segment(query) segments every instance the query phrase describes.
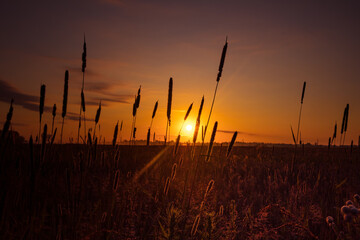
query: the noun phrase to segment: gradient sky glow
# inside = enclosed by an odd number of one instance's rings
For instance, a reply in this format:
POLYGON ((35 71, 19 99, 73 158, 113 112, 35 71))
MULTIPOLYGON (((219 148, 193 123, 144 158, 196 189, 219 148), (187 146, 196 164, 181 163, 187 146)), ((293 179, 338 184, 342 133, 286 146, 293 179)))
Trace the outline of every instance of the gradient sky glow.
MULTIPOLYGON (((132 103, 138 87, 142 86, 141 101, 137 119, 137 139, 145 139, 154 104, 159 99, 159 108, 153 124, 157 139, 162 140, 165 132, 168 79, 172 76, 174 80, 172 125, 171 130, 172 140, 177 135, 188 106, 195 102, 187 124, 194 124, 201 98, 205 96, 202 124, 206 120, 216 82, 216 76, 225 36, 229 37, 229 46, 210 125, 211 130, 215 120, 219 122, 217 141, 230 141, 231 135, 225 131, 239 131, 238 141, 254 142, 292 143, 290 124, 296 129, 303 81, 307 82, 302 118, 301 135, 305 142, 326 144, 333 131, 335 120, 340 126, 345 105, 350 104, 347 144, 353 139, 356 144, 360 131, 360 1, 163 1, 92 0, 82 1, 16 1, 4 0, 0 12, 0 92, 0 123, 5 120, 11 97, 15 97, 13 128, 26 137, 37 134, 39 117, 37 106, 41 83, 47 86, 45 105, 51 108, 56 102, 58 110, 56 125, 60 126, 64 73, 67 68, 70 74, 68 111, 75 117, 79 110, 81 82, 81 57, 84 32, 86 36, 88 53, 85 92, 87 104, 86 117, 93 119, 100 99, 103 105, 100 121, 101 133, 110 142, 117 119, 124 122, 123 139, 129 139, 132 116, 132 103)), ((65 123, 64 133, 67 139, 77 135, 77 122, 69 118, 65 123)), ((45 112, 43 123, 51 124, 51 112, 45 112)), ((191 133, 183 129, 184 141, 191 133)), ((89 122, 87 127, 93 127, 93 122, 89 122)))

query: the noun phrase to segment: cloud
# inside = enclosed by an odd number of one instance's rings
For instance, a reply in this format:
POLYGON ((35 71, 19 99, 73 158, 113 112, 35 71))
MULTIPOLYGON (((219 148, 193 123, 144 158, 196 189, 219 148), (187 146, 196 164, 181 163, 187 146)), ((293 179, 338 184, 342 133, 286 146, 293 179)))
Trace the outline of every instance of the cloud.
MULTIPOLYGON (((0 100, 1 102, 10 103, 11 99, 14 99, 14 105, 18 105, 21 106, 26 109, 33 111, 39 111, 39 97, 21 92, 21 91, 16 88, 9 83, 1 79, 0 80, 0 100)), ((44 111, 50 111, 53 109, 50 107, 44 106, 44 111)))
POLYGON ((124 103, 128 104, 129 103, 128 99, 129 100, 131 96, 123 95, 119 95, 114 98, 100 97, 98 97, 92 98, 92 100, 98 101, 96 105, 98 105, 100 100, 102 101, 102 105, 105 106, 107 105, 103 105, 103 102, 107 102, 120 103, 124 103))
MULTIPOLYGON (((78 113, 68 112, 66 115, 65 119, 67 120, 74 121, 79 121, 79 115, 78 113)), ((94 121, 94 119, 86 118, 86 120, 87 122, 94 121)), ((83 120, 83 115, 82 117, 82 122, 83 120)))
POLYGON ((90 100, 95 104, 93 105, 97 105, 100 100, 105 103, 107 102, 110 103, 129 103, 129 102, 133 97, 133 95, 127 94, 117 94, 112 92, 113 89, 117 87, 117 86, 118 85, 107 82, 102 82, 98 81, 100 82, 87 82, 85 87, 85 91, 87 91, 98 94, 101 96, 91 97, 90 100))
MULTIPOLYGON (((14 126, 21 127, 28 126, 30 125, 24 123, 20 123, 14 122, 12 120, 11 125, 14 126)), ((5 122, 4 121, 0 121, 0 124, 1 126, 4 125, 5 122)))
MULTIPOLYGON (((93 77, 103 77, 103 75, 102 74, 98 72, 87 68, 86 71, 86 76, 93 77)), ((82 70, 80 65, 79 67, 66 66, 66 69, 69 70, 70 73, 73 73, 82 74, 82 70)))
MULTIPOLYGON (((255 136, 264 136, 262 135, 257 134, 253 133, 249 133, 247 132, 238 131, 238 134, 242 135, 255 136)), ((236 131, 226 130, 217 130, 217 132, 232 134, 236 131)))

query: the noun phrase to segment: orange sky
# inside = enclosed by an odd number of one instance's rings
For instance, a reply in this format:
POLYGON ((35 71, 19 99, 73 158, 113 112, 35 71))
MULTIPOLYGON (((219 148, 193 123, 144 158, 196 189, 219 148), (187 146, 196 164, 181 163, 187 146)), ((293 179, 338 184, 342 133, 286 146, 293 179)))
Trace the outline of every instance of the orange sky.
MULTIPOLYGON (((335 120, 340 126, 344 108, 348 102, 350 107, 347 143, 354 139, 356 144, 360 131, 360 67, 360 28, 359 3, 331 1, 325 3, 276 1, 204 1, 174 1, 138 1, 92 0, 88 1, 39 1, 37 6, 33 3, 6 1, 0 11, 0 24, 2 35, 0 42, 0 85, 1 93, 0 102, 1 124, 5 120, 11 97, 16 97, 12 128, 28 138, 30 134, 36 135, 38 131, 38 98, 41 83, 47 85, 45 105, 51 107, 56 102, 58 110, 56 125, 60 127, 64 73, 67 68, 70 73, 68 110, 74 118, 79 111, 81 80, 81 60, 83 33, 86 33, 88 54, 85 84, 85 95, 87 102, 86 116, 94 120, 98 102, 102 100, 103 106, 100 119, 101 133, 110 142, 117 119, 124 122, 123 139, 129 139, 132 116, 132 103, 138 87, 142 85, 141 100, 137 118, 137 139, 145 139, 154 104, 159 99, 159 108, 153 124, 157 139, 162 140, 165 132, 168 81, 171 76, 174 80, 171 138, 175 139, 188 106, 195 102, 188 123, 194 125, 201 97, 205 96, 202 124, 206 121, 216 83, 216 76, 225 36, 229 36, 229 46, 210 125, 211 130, 215 120, 219 122, 218 130, 239 132, 237 141, 256 142, 292 143, 290 124, 296 129, 303 81, 307 82, 302 118, 301 135, 305 142, 326 144, 333 131, 335 120)), ((67 118, 64 129, 65 139, 77 136, 77 122, 67 118)), ((216 141, 230 141, 232 133, 218 132, 216 141)), ((51 112, 45 112, 43 122, 51 126, 51 112)), ((191 133, 184 131, 184 139, 191 133)), ((86 124, 93 127, 93 121, 86 124)))

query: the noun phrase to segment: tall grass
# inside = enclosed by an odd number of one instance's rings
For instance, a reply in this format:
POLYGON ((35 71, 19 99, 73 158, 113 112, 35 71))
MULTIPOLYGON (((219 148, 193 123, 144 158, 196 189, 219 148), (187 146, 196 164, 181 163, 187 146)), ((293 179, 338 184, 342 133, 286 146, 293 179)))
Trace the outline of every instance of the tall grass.
POLYGON ((56 115, 56 104, 53 105, 52 114, 52 122, 51 135, 53 135, 54 123, 56 115))
POLYGON ((147 136, 147 146, 149 146, 150 140, 150 134, 153 121, 157 111, 158 105, 158 101, 155 102, 157 103, 155 103, 153 111, 150 125, 148 129, 147 136))
POLYGON ((345 139, 345 133, 347 129, 348 113, 349 104, 347 104, 344 110, 342 122, 341 129, 340 144, 339 144, 340 146, 343 145, 344 140, 343 137, 343 135, 345 139))
POLYGON ((41 162, 44 161, 45 155, 45 151, 47 139, 47 124, 45 124, 44 127, 42 137, 41 152, 41 162))
POLYGON ((348 103, 345 109, 346 113, 344 127, 344 131, 343 146, 345 143, 345 141, 347 129, 348 124, 349 110, 349 105, 348 103))
POLYGON ((335 122, 334 130, 332 138, 331 143, 334 143, 334 146, 335 144, 334 140, 336 139, 337 135, 337 122, 335 122))
POLYGON ((204 96, 203 96, 201 101, 197 117, 196 122, 196 123, 193 136, 193 141, 192 139, 193 145, 193 149, 195 148, 195 144, 198 136, 198 133, 200 125, 201 116, 204 103, 204 96))
POLYGON ((39 112, 40 117, 39 120, 39 133, 38 138, 40 142, 41 133, 41 129, 42 117, 44 111, 45 97, 46 86, 44 84, 42 85, 41 86, 40 91, 40 95, 39 112))
POLYGON ((101 112, 101 100, 99 103, 98 109, 97 109, 94 121, 94 129, 93 136, 93 140, 95 140, 96 135, 96 131, 97 125, 99 121, 101 112))
POLYGON ((62 113, 62 119, 61 136, 60 143, 62 143, 63 136, 63 132, 64 122, 67 111, 68 92, 68 89, 69 73, 67 69, 65 72, 64 88, 63 95, 62 113))
POLYGON ((84 114, 83 118, 84 124, 84 140, 86 143, 86 126, 85 105, 84 86, 85 74, 87 58, 87 51, 85 35, 84 33, 83 51, 82 56, 82 65, 81 69, 82 73, 82 78, 81 97, 81 103, 80 108, 79 117, 78 134, 77 141, 79 144, 80 136, 80 132, 82 117, 82 111, 84 114))
POLYGON ((168 91, 167 111, 167 122, 165 136, 164 140, 165 146, 167 141, 170 141, 170 135, 171 117, 171 107, 172 103, 173 85, 173 81, 172 77, 170 77, 168 91), (169 135, 169 139, 168 137, 169 135))
POLYGON ((113 138, 112 144, 113 148, 116 144, 118 132, 119 125, 118 127, 119 122, 117 122, 116 126, 115 126, 113 138))
POLYGON ((11 124, 11 120, 13 115, 13 104, 14 100, 12 98, 11 101, 8 113, 7 114, 6 120, 3 127, 1 135, 1 139, 0 143, 1 145, 5 137, 9 130, 11 124))
POLYGON ((141 93, 141 86, 140 86, 135 97, 135 99, 133 105, 133 110, 132 115, 133 117, 131 131, 130 139, 129 143, 131 144, 133 139, 137 138, 136 137, 136 119, 137 109, 138 109, 140 105, 141 93))
POLYGON ((210 160, 212 151, 215 138, 215 137, 217 130, 218 122, 216 121, 213 128, 212 134, 210 140, 210 141, 207 152, 205 161, 208 162, 210 160))
POLYGON ((215 89, 211 106, 208 118, 205 127, 203 135, 203 142, 204 142, 206 135, 207 130, 210 120, 214 105, 215 100, 218 87, 219 82, 222 75, 223 68, 225 60, 228 44, 227 40, 227 36, 226 39, 225 44, 223 48, 221 57, 219 67, 216 81, 216 85, 215 89))
POLYGON ((192 102, 190 106, 189 106, 187 111, 184 117, 184 118, 183 122, 179 131, 179 133, 177 137, 175 146, 174 151, 174 155, 176 155, 178 150, 179 144, 180 144, 181 132, 183 128, 184 124, 190 113, 193 105, 193 104, 192 102))
POLYGON ((227 150, 226 157, 227 158, 229 157, 232 149, 236 140, 236 138, 238 133, 239 132, 235 131, 229 145, 227 150))
POLYGON ((298 125, 296 138, 296 142, 295 144, 299 143, 298 142, 299 133, 300 129, 301 117, 302 109, 304 97, 306 86, 306 81, 304 81, 303 86, 301 98, 301 102, 300 107, 299 116, 298 125))

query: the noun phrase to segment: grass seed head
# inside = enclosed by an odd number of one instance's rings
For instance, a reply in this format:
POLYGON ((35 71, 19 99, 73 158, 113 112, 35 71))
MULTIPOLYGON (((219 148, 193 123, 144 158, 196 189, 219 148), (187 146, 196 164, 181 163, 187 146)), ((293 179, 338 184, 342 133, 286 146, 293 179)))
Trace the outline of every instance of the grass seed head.
POLYGON ((191 236, 194 236, 196 233, 199 225, 200 219, 200 215, 198 214, 195 219, 192 226, 191 232, 191 236))
POLYGON ((68 86, 69 74, 67 70, 66 70, 65 74, 64 87, 63 98, 62 113, 62 117, 63 119, 66 115, 67 109, 68 91, 68 86))
POLYGON ((168 94, 168 98, 167 113, 167 117, 170 125, 171 119, 171 108, 172 102, 173 86, 173 80, 171 76, 169 82, 168 94))
POLYGON ((46 87, 43 83, 43 85, 41 85, 40 94, 40 102, 39 106, 40 120, 41 121, 42 116, 44 109, 45 97, 45 93, 46 87))
POLYGON ((213 188, 214 184, 214 180, 213 179, 209 181, 207 188, 205 193, 204 198, 206 198, 213 188))
POLYGON ((232 138, 228 148, 226 157, 228 158, 235 142, 236 140, 237 135, 237 131, 235 131, 232 138))
POLYGON ((217 129, 218 124, 217 120, 214 125, 210 141, 206 157, 206 161, 209 161, 211 156, 212 151, 214 142, 217 129))
POLYGON ((100 100, 99 106, 96 113, 95 120, 96 125, 99 121, 100 116, 101 112, 101 102, 100 100))

